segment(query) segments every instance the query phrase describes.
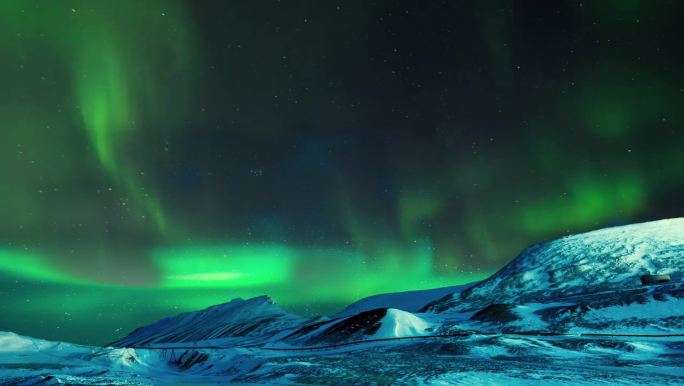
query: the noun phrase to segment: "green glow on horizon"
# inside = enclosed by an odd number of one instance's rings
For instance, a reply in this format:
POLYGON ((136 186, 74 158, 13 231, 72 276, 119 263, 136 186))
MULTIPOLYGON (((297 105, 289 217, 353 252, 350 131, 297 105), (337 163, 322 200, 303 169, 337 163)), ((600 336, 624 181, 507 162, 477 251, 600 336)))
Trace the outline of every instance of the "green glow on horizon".
POLYGON ((158 265, 162 273, 160 286, 169 287, 238 287, 272 285, 284 283, 291 279, 293 252, 285 246, 273 245, 247 246, 210 246, 163 248, 153 251, 153 259, 158 265))
MULTIPOLYGON (((158 284, 149 288, 164 289, 180 289, 223 288, 230 293, 236 290, 259 294, 268 294, 285 300, 286 304, 294 302, 323 301, 348 302, 380 292, 397 291, 452 285, 484 278, 488 273, 462 273, 458 275, 434 275, 431 263, 432 247, 423 242, 407 249, 387 244, 383 255, 374 257, 378 264, 366 264, 372 258, 349 249, 313 247, 292 248, 279 244, 247 246, 222 245, 184 246, 158 248, 150 252, 162 275, 158 284), (299 287, 309 294, 303 298, 300 293, 293 294, 290 286, 292 282, 300 282, 299 287), (330 261, 343 261, 343 264, 331 264, 330 261)), ((47 254, 3 249, 0 253, 0 271, 25 279, 68 285, 77 285, 114 288, 146 289, 145 287, 112 285, 85 279, 51 265, 47 254)))

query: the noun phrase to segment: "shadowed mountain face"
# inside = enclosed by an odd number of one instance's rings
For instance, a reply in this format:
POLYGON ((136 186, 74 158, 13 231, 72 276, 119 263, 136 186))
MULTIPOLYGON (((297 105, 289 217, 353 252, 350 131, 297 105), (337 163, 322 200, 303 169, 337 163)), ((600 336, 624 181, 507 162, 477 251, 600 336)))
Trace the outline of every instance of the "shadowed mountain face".
POLYGON ((479 321, 485 322, 500 323, 510 322, 521 319, 513 312, 513 306, 506 304, 491 304, 476 313, 469 319, 479 321))
MULTIPOLYGON (((381 325, 382 320, 387 313, 387 308, 376 309, 362 312, 350 317, 345 318, 340 321, 329 323, 318 333, 306 340, 306 344, 333 343, 337 343, 352 340, 362 340, 370 337, 377 332, 381 325)), ((288 340, 296 341, 297 335, 296 333, 288 340)), ((301 329, 299 333, 305 333, 301 329)))
POLYGON ((450 296, 457 292, 461 292, 477 283, 471 283, 465 285, 404 292, 390 293, 375 295, 364 298, 357 301, 344 308, 342 311, 335 315, 335 317, 340 317, 353 315, 361 312, 383 307, 399 309, 410 312, 419 312, 421 308, 425 306, 427 302, 440 299, 446 296, 450 296))

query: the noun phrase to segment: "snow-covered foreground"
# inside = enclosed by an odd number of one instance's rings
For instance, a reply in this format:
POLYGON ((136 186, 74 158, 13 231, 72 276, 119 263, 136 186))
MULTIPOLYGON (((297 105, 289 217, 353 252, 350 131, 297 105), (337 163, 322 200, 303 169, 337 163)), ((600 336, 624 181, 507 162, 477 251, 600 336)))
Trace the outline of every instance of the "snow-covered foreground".
POLYGON ((248 384, 414 384, 436 385, 585 384, 626 385, 630 384, 671 385, 684 383, 684 338, 614 338, 489 336, 430 338, 361 344, 326 350, 274 351, 261 348, 238 348, 189 350, 173 349, 160 350, 99 348, 49 342, 22 337, 9 333, 0 333, 0 384, 25 385, 76 384, 99 385, 208 385, 229 383, 248 384))
POLYGON ((106 348, 88 347, 22 337, 11 333, 0 333, 0 384, 19 385, 52 384, 151 384, 204 385, 233 383, 256 384, 428 384, 440 385, 582 384, 684 384, 684 219, 673 219, 606 229, 567 237, 530 247, 500 271, 484 281, 463 286, 374 296, 359 300, 332 317, 304 318, 285 311, 264 296, 246 300, 238 299, 203 310, 171 316, 137 330, 106 348), (668 274, 672 280, 643 287, 639 276, 647 274, 668 274))

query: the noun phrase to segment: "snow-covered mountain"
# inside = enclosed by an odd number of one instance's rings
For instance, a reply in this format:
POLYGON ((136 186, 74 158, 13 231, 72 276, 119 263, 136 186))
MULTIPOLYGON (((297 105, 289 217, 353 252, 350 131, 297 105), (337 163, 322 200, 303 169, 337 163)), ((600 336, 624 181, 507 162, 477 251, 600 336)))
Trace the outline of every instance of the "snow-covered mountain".
POLYGON ((304 318, 279 309, 268 297, 235 300, 199 311, 180 314, 138 329, 111 347, 99 348, 45 341, 0 332, 0 385, 6 378, 11 385, 61 384, 221 384, 228 382, 272 384, 283 383, 349 383, 350 378, 361 383, 415 384, 446 383, 477 384, 564 383, 588 377, 609 384, 684 384, 684 255, 684 218, 610 228, 566 237, 530 247, 500 271, 484 281, 464 286, 378 295, 359 300, 332 317, 304 318), (644 274, 669 274, 672 281, 651 285, 641 285, 640 276, 644 274))
POLYGON ((275 305, 269 297, 261 296, 246 300, 240 298, 199 311, 182 313, 175 316, 165 318, 151 325, 139 328, 124 338, 109 345, 117 347, 134 347, 183 342, 211 341, 229 338, 254 338, 267 337, 280 331, 297 326, 305 322, 306 318, 292 314, 275 305))
POLYGON ((683 291, 675 284, 650 289, 641 287, 640 275, 649 273, 670 274, 674 283, 678 283, 684 268, 684 219, 680 218, 604 229, 566 237, 529 247, 503 269, 484 281, 462 286, 376 295, 355 302, 334 316, 308 319, 288 313, 275 305, 267 296, 246 300, 238 299, 200 311, 180 314, 139 329, 112 345, 120 347, 143 347, 186 342, 197 344, 228 345, 251 343, 268 343, 272 345, 303 346, 331 345, 371 339, 427 335, 460 331, 535 331, 556 332, 609 330, 614 331, 657 331, 684 332, 684 316, 678 313, 683 291), (647 316, 656 310, 668 309, 667 319, 658 311, 660 323, 647 316), (604 321, 600 323, 594 319, 600 316, 604 321), (623 315, 618 318, 607 315, 623 315))
POLYGON ((165 318, 153 324, 139 328, 124 338, 108 345, 115 347, 159 347, 172 346, 176 343, 190 343, 194 345, 229 345, 265 342, 295 345, 336 344, 359 340, 427 335, 433 331, 434 325, 411 313, 432 301, 447 295, 461 292, 474 284, 433 289, 383 294, 373 296, 359 300, 332 317, 305 318, 290 313, 275 305, 269 297, 263 296, 245 300, 235 299, 227 303, 216 305, 200 311, 188 312, 165 318))
POLYGON ((26 337, 10 332, 0 332, 0 352, 12 352, 16 351, 31 352, 42 352, 50 350, 56 350, 69 351, 73 349, 76 345, 60 342, 51 341, 40 339, 26 337))
POLYGON ((640 275, 652 273, 670 274, 675 281, 679 280, 684 270, 684 217, 615 227, 565 237, 529 247, 510 263, 491 277, 462 292, 428 305, 422 311, 440 312, 449 311, 474 311, 494 303, 518 303, 546 301, 576 295, 606 291, 617 291, 641 286, 640 275))

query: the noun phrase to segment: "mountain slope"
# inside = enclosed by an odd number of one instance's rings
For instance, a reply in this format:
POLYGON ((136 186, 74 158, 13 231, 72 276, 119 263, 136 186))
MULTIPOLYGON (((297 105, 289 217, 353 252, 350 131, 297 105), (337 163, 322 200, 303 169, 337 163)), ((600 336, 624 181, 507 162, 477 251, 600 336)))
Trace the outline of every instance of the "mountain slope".
POLYGON ((124 338, 110 345, 117 347, 130 347, 169 343, 205 341, 235 337, 252 337, 256 338, 267 337, 279 331, 296 326, 304 322, 306 318, 289 313, 274 304, 268 296, 261 296, 250 299, 234 299, 227 303, 216 305, 200 311, 182 313, 175 316, 165 318, 153 324, 137 329, 124 338))
POLYGON ((509 264, 492 276, 467 290, 426 306, 422 311, 440 312, 449 311, 474 311, 493 303, 516 303, 544 301, 588 293, 622 290, 640 286, 640 275, 651 273, 661 273, 670 274, 674 280, 679 280, 684 269, 684 218, 677 218, 610 228, 570 236, 533 246, 525 250, 509 264))

